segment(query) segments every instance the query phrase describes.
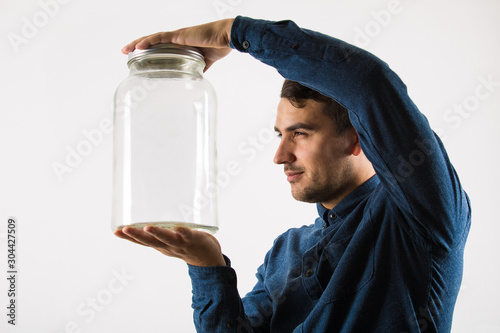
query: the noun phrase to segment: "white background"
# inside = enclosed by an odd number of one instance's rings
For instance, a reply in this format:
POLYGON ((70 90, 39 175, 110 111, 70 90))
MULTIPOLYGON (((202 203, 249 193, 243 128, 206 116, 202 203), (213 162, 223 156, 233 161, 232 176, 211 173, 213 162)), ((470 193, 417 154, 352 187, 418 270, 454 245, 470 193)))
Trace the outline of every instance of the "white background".
MULTIPOLYGON (((320 31, 366 48, 387 62, 405 80, 412 98, 443 138, 452 161, 473 204, 473 224, 466 249, 464 277, 454 316, 453 332, 500 332, 500 266, 499 217, 498 213, 500 180, 498 175, 500 82, 499 2, 495 0, 391 1, 399 6, 389 17, 378 14, 391 8, 389 0, 338 1, 188 0, 165 1, 29 0, 0 0, 0 243, 0 332, 193 332, 190 283, 185 263, 114 237, 110 230, 112 150, 111 134, 99 130, 99 123, 112 119, 112 100, 115 88, 127 75, 126 58, 119 50, 128 42, 143 35, 240 15, 273 20, 292 19, 301 26, 320 31), (18 276, 17 323, 15 327, 7 324, 6 238, 7 220, 11 215, 18 220, 18 276), (102 137, 72 170, 58 177, 53 168, 54 163, 64 164, 69 150, 77 148, 91 131, 100 131, 102 137), (488 91, 482 86, 482 79, 496 82, 488 91), (462 106, 463 114, 454 113, 454 105, 462 106), (476 98, 476 89, 489 95, 476 98)), ((282 79, 275 70, 235 51, 205 74, 219 94, 218 132, 219 169, 224 171, 229 160, 238 161, 239 173, 220 189, 220 231, 217 236, 238 273, 240 294, 246 293, 255 283, 254 273, 276 236, 290 227, 313 223, 316 214, 315 206, 293 201, 280 166, 273 165, 272 159, 277 140, 268 137, 278 99, 282 79), (255 155, 239 151, 237 147, 255 150, 255 155)))

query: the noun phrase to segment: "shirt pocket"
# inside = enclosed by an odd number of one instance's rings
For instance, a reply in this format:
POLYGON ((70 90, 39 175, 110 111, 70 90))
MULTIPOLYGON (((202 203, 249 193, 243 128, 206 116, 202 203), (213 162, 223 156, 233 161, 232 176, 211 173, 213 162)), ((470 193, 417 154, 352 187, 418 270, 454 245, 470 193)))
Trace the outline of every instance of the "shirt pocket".
POLYGON ((362 223, 354 233, 339 239, 334 239, 324 248, 324 254, 332 269, 332 274, 321 298, 324 302, 329 303, 336 301, 359 292, 371 281, 374 275, 374 236, 372 227, 370 221, 364 221, 367 223, 362 223))

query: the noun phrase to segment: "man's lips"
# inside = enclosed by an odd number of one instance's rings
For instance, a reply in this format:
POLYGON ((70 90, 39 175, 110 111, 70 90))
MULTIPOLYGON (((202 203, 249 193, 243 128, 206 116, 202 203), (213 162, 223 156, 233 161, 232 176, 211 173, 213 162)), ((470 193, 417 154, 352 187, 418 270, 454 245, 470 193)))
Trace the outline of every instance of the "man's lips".
POLYGON ((298 172, 294 171, 294 172, 289 171, 285 172, 285 173, 287 177, 287 181, 290 182, 298 180, 298 178, 300 178, 303 173, 304 172, 298 172))

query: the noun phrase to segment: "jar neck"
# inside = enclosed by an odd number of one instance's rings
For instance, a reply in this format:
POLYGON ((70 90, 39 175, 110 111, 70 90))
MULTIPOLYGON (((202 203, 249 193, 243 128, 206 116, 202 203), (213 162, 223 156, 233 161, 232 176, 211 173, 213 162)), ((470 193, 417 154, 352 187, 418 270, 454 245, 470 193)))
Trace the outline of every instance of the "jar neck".
POLYGON ((187 57, 170 56, 166 55, 161 56, 155 55, 157 56, 145 57, 134 61, 129 64, 130 75, 151 75, 158 76, 179 77, 192 76, 195 78, 202 78, 203 76, 204 62, 187 57))

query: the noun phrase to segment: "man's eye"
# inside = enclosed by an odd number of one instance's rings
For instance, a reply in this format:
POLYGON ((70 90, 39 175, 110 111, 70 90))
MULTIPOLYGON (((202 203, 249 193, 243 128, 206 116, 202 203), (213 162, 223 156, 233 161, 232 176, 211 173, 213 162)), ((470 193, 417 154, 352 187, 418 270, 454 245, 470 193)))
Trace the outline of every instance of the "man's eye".
POLYGON ((306 133, 298 131, 295 131, 294 134, 294 136, 299 136, 306 135, 306 133))
POLYGON ((282 138, 282 134, 280 133, 276 133, 277 138, 282 138))

